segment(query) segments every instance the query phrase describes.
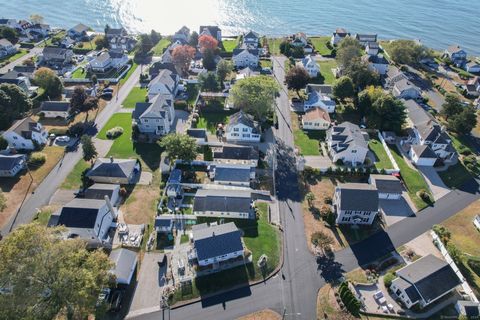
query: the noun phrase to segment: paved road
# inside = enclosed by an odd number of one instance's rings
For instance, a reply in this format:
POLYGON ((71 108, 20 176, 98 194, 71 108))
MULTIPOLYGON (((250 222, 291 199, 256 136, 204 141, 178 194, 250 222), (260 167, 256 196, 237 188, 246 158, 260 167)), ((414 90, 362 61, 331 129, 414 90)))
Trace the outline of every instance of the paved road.
POLYGON ((41 53, 43 48, 38 47, 34 47, 25 55, 14 61, 8 64, 1 68, 0 69, 0 74, 2 74, 6 73, 10 70, 12 70, 15 66, 23 64, 22 63, 22 62, 40 53, 41 53))
MULTIPOLYGON (((81 146, 77 151, 66 153, 64 157, 52 170, 49 174, 36 189, 35 193, 30 196, 25 202, 21 208, 17 217, 12 219, 2 230, 3 235, 7 234, 9 230, 23 224, 31 222, 35 216, 38 208, 48 204, 50 198, 72 170, 76 163, 81 159, 82 155, 81 146)), ((97 117, 95 121, 98 131, 104 126, 112 115, 121 108, 121 103, 126 97, 130 91, 138 82, 140 74, 140 66, 132 74, 119 90, 118 100, 115 96, 97 117)))

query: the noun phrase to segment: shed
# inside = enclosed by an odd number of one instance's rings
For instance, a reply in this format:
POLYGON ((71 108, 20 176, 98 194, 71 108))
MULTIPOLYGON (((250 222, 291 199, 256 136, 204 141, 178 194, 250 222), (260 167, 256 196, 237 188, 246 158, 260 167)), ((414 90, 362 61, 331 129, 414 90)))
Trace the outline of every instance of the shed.
POLYGON ((137 253, 131 250, 120 248, 121 249, 116 249, 111 252, 109 258, 115 264, 111 271, 116 277, 117 284, 129 285, 135 271, 137 264, 137 253))

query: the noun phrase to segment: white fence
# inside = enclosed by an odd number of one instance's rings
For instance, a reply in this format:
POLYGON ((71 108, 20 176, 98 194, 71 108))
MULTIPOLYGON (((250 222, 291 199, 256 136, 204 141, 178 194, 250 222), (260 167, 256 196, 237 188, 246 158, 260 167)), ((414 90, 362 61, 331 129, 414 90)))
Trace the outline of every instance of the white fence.
POLYGON ((400 171, 398 165, 395 160, 382 135, 380 131, 377 132, 378 137, 381 142, 384 149, 394 168, 393 172, 388 172, 388 171, 386 172, 390 174, 393 173, 399 173, 400 171))
POLYGON ((449 254, 447 250, 441 241, 436 233, 433 230, 429 233, 431 233, 434 243, 440 251, 444 257, 446 261, 452 268, 462 282, 462 287, 466 294, 470 296, 471 300, 475 302, 479 302, 473 291, 470 287, 466 280, 449 254))

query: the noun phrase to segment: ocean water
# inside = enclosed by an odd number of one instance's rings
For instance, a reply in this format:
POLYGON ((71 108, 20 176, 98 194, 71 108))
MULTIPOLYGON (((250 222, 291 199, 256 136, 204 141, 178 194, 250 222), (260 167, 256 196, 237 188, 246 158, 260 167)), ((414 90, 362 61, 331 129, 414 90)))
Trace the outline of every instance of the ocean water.
POLYGON ((147 31, 154 29, 164 34, 171 34, 185 24, 193 30, 197 30, 200 25, 215 24, 220 25, 225 35, 230 35, 251 29, 263 35, 281 36, 301 31, 311 35, 330 34, 337 27, 343 27, 354 33, 378 33, 380 38, 387 39, 401 38, 418 39, 427 45, 437 49, 442 49, 451 44, 459 44, 471 55, 480 55, 480 0, 295 0, 110 0, 0 0, 0 17, 11 18, 25 18, 34 13, 42 15, 47 23, 60 27, 69 27, 81 22, 101 31, 105 25, 116 26, 121 25, 133 32, 147 31))

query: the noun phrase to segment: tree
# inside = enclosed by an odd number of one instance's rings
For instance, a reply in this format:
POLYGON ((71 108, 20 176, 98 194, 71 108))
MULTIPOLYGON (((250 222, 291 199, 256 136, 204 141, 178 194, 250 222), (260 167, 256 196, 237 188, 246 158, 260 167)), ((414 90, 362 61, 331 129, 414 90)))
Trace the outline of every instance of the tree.
POLYGON ((334 242, 331 236, 327 235, 326 233, 322 232, 319 231, 312 234, 311 239, 312 244, 316 247, 320 248, 323 252, 331 246, 334 242))
POLYGON ((217 49, 218 45, 218 41, 213 37, 209 35, 201 35, 198 39, 198 44, 202 52, 207 49, 208 49, 213 51, 217 49))
POLYGON ((150 33, 150 39, 153 45, 156 45, 162 38, 161 34, 152 29, 150 33))
POLYGON ((449 93, 446 94, 444 105, 443 103, 442 108, 441 115, 445 117, 447 121, 451 115, 452 116, 458 114, 462 111, 464 107, 460 99, 457 95, 449 93))
POLYGON ((308 73, 305 69, 305 68, 298 66, 293 66, 288 72, 285 77, 285 81, 289 89, 296 90, 297 92, 308 84, 310 77, 308 73))
POLYGON ((44 90, 46 95, 51 98, 55 98, 60 96, 63 90, 63 85, 59 77, 55 73, 54 71, 46 67, 42 67, 37 70, 34 74, 34 82, 44 90))
POLYGON ((288 57, 291 55, 291 48, 290 44, 287 40, 283 40, 280 44, 279 47, 280 53, 288 57))
POLYGON ((96 50, 100 50, 104 48, 109 48, 109 43, 108 39, 104 36, 103 35, 99 35, 95 37, 93 41, 96 47, 96 50))
POLYGON ((140 34, 138 43, 137 44, 137 51, 138 53, 143 55, 147 53, 152 49, 154 45, 152 41, 150 36, 147 34, 140 34))
POLYGON ((83 155, 83 159, 86 161, 92 161, 96 157, 98 153, 97 153, 95 145, 94 145, 91 137, 87 135, 83 135, 81 138, 82 147, 83 155))
POLYGON ((160 145, 165 148, 170 160, 171 165, 177 160, 182 160, 186 162, 190 162, 196 159, 198 152, 198 148, 195 140, 187 135, 172 133, 162 138, 160 145))
POLYGON ((8 146, 8 141, 2 136, 0 136, 0 150, 3 150, 7 148, 8 146))
POLYGON ((401 101, 395 98, 390 94, 384 93, 382 96, 373 101, 370 112, 367 116, 367 120, 370 127, 375 128, 382 131, 393 131, 398 133, 401 131, 402 127, 406 120, 407 115, 405 106, 401 101))
POLYGON ((215 70, 216 66, 215 58, 215 54, 213 50, 208 48, 203 50, 203 55, 202 62, 203 66, 206 70, 211 71, 215 70))
POLYGON ((11 294, 0 294, 0 319, 54 319, 60 314, 69 319, 84 319, 95 310, 95 306, 101 289, 113 282, 112 276, 109 271, 112 267, 112 263, 106 254, 100 250, 89 252, 86 248, 86 242, 78 239, 63 240, 62 233, 66 230, 62 227, 48 228, 36 223, 31 223, 19 227, 0 242, 0 282, 3 288, 11 288, 11 294))
POLYGON ((387 272, 389 273, 385 274, 384 279, 383 277, 384 284, 386 288, 390 288, 391 285, 393 281, 396 277, 392 272, 387 272))
POLYGON ((0 188, 0 212, 3 212, 4 208, 5 210, 7 206, 7 200, 4 194, 0 188))
POLYGON ((461 135, 466 135, 470 134, 472 130, 476 127, 477 121, 477 117, 475 108, 470 105, 468 106, 464 106, 462 111, 460 113, 450 116, 447 122, 447 128, 461 135))
POLYGON ((198 77, 199 84, 202 91, 212 92, 216 92, 219 91, 219 83, 217 77, 214 72, 207 72, 200 74, 198 77))
POLYGON ((7 129, 11 124, 14 120, 19 118, 25 113, 29 111, 32 107, 32 102, 28 96, 26 95, 24 91, 14 84, 0 84, 0 130, 7 129))
POLYGON ((272 77, 264 76, 258 76, 256 77, 251 77, 239 80, 231 87, 229 98, 235 107, 253 115, 258 121, 265 121, 265 119, 273 113, 273 108, 275 101, 275 97, 279 92, 280 89, 277 83, 272 77))
POLYGON ((360 43, 355 39, 351 37, 345 37, 339 44, 336 53, 336 58, 338 65, 342 66, 342 67, 346 68, 354 61, 360 58, 362 49, 360 43))
POLYGON ((197 47, 199 39, 199 36, 197 32, 195 31, 193 31, 190 36, 189 43, 189 45, 193 47, 197 47))
POLYGON ((335 82, 332 89, 334 97, 335 97, 340 100, 343 101, 348 98, 353 98, 355 94, 354 90, 354 86, 352 81, 349 77, 345 76, 344 76, 335 81, 335 82))
POLYGON ((18 34, 16 30, 12 28, 5 26, 0 26, 0 38, 4 38, 6 39, 14 44, 18 41, 18 34))
POLYGON ((305 197, 305 198, 307 201, 310 208, 312 208, 314 204, 314 202, 316 198, 314 193, 310 192, 308 192, 305 197))
POLYGON ((91 110, 94 110, 98 108, 98 98, 91 96, 89 96, 85 99, 82 110, 83 112, 87 112, 91 110))
POLYGON ((70 102, 71 107, 72 111, 82 111, 84 103, 87 98, 87 95, 83 86, 76 86, 74 89, 70 102))
POLYGON ((297 59, 305 57, 304 56, 304 49, 301 47, 300 46, 296 47, 290 48, 290 53, 293 58, 297 58, 297 59))
POLYGON ((369 86, 358 94, 357 110, 362 118, 371 112, 373 102, 375 101, 384 94, 384 90, 380 87, 369 86))
POLYGON ((441 242, 445 245, 447 245, 451 238, 451 232, 445 227, 441 225, 434 225, 432 229, 438 236, 441 242))
POLYGON ((30 21, 34 24, 39 24, 43 23, 44 19, 44 17, 38 14, 33 14, 31 15, 30 16, 30 21))
POLYGON ((457 264, 461 263, 463 255, 463 252, 454 245, 451 243, 449 243, 446 245, 448 253, 451 257, 453 261, 457 264))
POLYGON ((415 65, 419 64, 422 59, 429 58, 433 58, 432 50, 423 45, 419 44, 412 40, 396 40, 390 42, 388 46, 388 53, 391 59, 397 63, 400 64, 415 65))
POLYGON ((188 71, 190 63, 194 57, 195 55, 196 50, 192 47, 187 45, 182 45, 174 48, 172 52, 172 60, 175 66, 177 66, 185 75, 188 71))
POLYGON ((344 68, 344 74, 350 78, 354 84, 354 88, 358 88, 362 89, 368 86, 375 85, 379 84, 379 75, 374 71, 369 69, 367 63, 362 61, 358 58, 353 58, 344 68))
POLYGON ((225 59, 221 59, 217 65, 216 72, 217 70, 217 75, 221 84, 224 82, 228 74, 229 75, 233 70, 233 63, 230 61, 225 59))

